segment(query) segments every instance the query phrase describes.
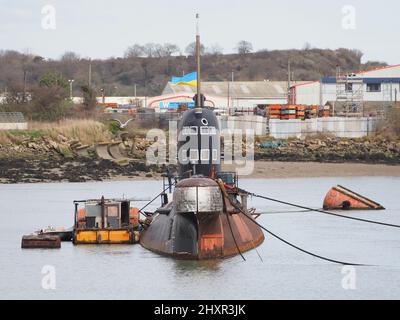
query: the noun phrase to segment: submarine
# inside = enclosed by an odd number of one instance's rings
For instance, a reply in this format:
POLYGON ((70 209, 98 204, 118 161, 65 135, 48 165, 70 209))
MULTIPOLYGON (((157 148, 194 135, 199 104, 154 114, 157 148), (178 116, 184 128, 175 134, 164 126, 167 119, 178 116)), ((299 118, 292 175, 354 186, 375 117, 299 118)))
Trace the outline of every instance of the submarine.
MULTIPOLYGON (((215 259, 231 257, 253 249, 263 243, 264 235, 259 226, 252 222, 249 218, 254 219, 247 207, 247 194, 242 194, 236 189, 238 176, 234 173, 221 172, 220 150, 214 148, 214 144, 209 144, 208 149, 204 149, 204 140, 220 140, 217 118, 212 111, 202 107, 194 110, 189 110, 184 113, 178 127, 178 136, 182 137, 182 133, 189 133, 198 138, 199 144, 196 149, 190 148, 186 151, 191 161, 186 164, 179 164, 179 176, 171 197, 165 194, 163 206, 151 215, 151 223, 141 233, 140 242, 143 247, 152 251, 177 258, 195 260, 215 259), (243 217, 243 212, 247 213, 249 217, 243 217)), ((181 150, 184 145, 186 141, 177 143, 181 150)))
POLYGON ((264 242, 264 234, 260 228, 253 219, 252 211, 247 208, 247 194, 241 194, 237 188, 238 180, 236 173, 221 171, 221 152, 219 123, 214 111, 205 107, 206 98, 201 93, 200 62, 200 37, 197 31, 196 42, 197 70, 197 93, 194 97, 195 108, 188 110, 183 113, 178 125, 178 175, 174 189, 172 193, 162 195, 162 206, 149 216, 150 223, 145 227, 140 236, 140 242, 143 247, 157 253, 177 258, 195 260, 217 259, 231 257, 256 248, 264 242))

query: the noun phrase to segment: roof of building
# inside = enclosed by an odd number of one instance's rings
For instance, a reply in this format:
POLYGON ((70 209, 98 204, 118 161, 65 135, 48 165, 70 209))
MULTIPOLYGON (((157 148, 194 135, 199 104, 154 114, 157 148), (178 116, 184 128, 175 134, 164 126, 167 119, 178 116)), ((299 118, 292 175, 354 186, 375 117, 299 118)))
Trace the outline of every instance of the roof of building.
MULTIPOLYGON (((361 80, 365 83, 369 84, 380 83, 400 83, 400 78, 399 76, 400 72, 395 69, 400 69, 400 64, 395 65, 379 67, 369 70, 349 73, 351 76, 348 80, 361 80), (382 74, 382 72, 387 71, 393 71, 390 73, 382 74)), ((336 76, 330 76, 328 77, 324 77, 320 80, 317 80, 308 82, 298 83, 291 86, 296 87, 312 85, 316 83, 321 82, 325 84, 336 84, 337 80, 336 76)))
POLYGON ((0 112, 0 123, 25 123, 26 121, 22 113, 18 112, 0 112))
POLYGON ((400 67, 400 64, 396 64, 396 65, 385 66, 377 67, 373 69, 362 71, 355 72, 358 74, 362 74, 378 71, 385 70, 389 69, 398 68, 400 67))
MULTIPOLYGON (((245 99, 246 98, 282 98, 287 96, 287 81, 239 81, 231 82, 225 81, 227 82, 202 82, 201 85, 202 92, 206 95, 219 96, 230 96, 233 98, 245 99)), ((194 95, 197 89, 194 87, 183 85, 173 85, 172 83, 168 83, 163 92, 163 94, 168 94, 189 93, 194 95)), ((304 83, 304 82, 293 81, 293 84, 304 83)))
MULTIPOLYGON (((390 83, 400 83, 400 78, 396 77, 385 77, 377 78, 379 77, 374 78, 360 77, 352 77, 348 79, 349 83, 356 81, 361 81, 364 83, 369 84, 390 83)), ((337 83, 337 78, 335 77, 324 77, 326 78, 322 78, 322 83, 327 84, 333 84, 337 83)))

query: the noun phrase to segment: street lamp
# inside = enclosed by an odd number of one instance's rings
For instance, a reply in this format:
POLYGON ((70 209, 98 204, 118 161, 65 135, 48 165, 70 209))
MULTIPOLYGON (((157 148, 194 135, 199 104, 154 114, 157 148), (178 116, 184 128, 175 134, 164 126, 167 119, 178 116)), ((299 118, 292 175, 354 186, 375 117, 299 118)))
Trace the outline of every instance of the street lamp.
POLYGON ((72 88, 74 80, 73 79, 69 79, 71 80, 68 80, 70 87, 70 100, 72 100, 73 96, 73 88, 72 88))
POLYGON ((102 103, 105 104, 105 89, 103 88, 100 89, 102 96, 102 103))

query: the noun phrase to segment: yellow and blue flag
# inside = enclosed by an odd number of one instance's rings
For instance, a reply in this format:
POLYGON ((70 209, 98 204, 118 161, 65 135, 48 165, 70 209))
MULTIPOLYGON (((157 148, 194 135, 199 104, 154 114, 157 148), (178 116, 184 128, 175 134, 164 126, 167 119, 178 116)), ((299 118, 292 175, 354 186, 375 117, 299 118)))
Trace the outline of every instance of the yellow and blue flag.
POLYGON ((196 87, 197 85, 197 72, 193 72, 182 77, 172 77, 171 83, 175 85, 186 85, 196 87))

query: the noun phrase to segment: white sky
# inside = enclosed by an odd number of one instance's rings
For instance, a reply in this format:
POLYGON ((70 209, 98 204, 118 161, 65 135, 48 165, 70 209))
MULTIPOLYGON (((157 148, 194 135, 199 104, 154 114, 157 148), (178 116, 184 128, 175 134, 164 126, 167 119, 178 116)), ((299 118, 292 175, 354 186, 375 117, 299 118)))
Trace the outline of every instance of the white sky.
MULTIPOLYGON (((126 48, 131 44, 152 42, 161 43, 169 42, 178 44, 183 49, 194 40, 195 26, 195 13, 200 12, 202 41, 207 46, 217 43, 223 48, 225 53, 232 52, 238 40, 247 40, 252 42, 255 50, 266 48, 270 50, 275 49, 303 48, 306 41, 314 47, 335 49, 339 47, 359 49, 365 53, 364 60, 378 60, 393 64, 400 64, 399 18, 400 0, 337 0, 333 1, 313 0, 177 0, 10 0, 0 0, 0 49, 28 50, 36 54, 51 58, 58 58, 66 51, 74 51, 84 57, 101 58, 122 56, 126 48), (44 16, 41 12, 44 5, 51 5, 55 7, 56 30, 46 30, 41 27, 44 16), (348 5, 355 7, 355 29, 343 29, 343 7, 348 5)), ((352 20, 345 19, 346 23, 352 24, 352 20)))

